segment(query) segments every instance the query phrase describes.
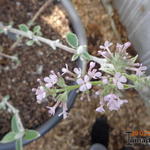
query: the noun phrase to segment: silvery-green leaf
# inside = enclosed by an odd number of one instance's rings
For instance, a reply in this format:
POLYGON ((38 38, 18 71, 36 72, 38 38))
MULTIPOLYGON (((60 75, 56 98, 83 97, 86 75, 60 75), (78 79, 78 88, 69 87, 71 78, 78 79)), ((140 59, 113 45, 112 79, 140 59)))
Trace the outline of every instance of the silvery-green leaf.
POLYGON ((77 48, 78 46, 79 45, 77 36, 73 33, 71 32, 69 32, 66 36, 66 40, 69 45, 74 48, 77 48))
POLYGON ((34 33, 37 33, 41 31, 41 27, 38 25, 34 27, 33 30, 34 33))
POLYGON ((126 76, 129 80, 134 81, 138 80, 138 77, 135 75, 134 74, 130 75, 126 74, 126 76))
POLYGON ((60 77, 57 83, 58 86, 61 87, 65 87, 66 86, 65 81, 62 77, 60 77))
POLYGON ((79 56, 79 54, 74 54, 71 59, 73 61, 77 60, 79 56))
POLYGON ((64 92, 64 93, 58 95, 56 99, 59 101, 67 101, 68 97, 68 92, 64 92))
POLYGON ((133 61, 131 62, 134 63, 135 63, 136 59, 137 61, 138 55, 137 55, 129 60, 133 61))
POLYGON ((7 102, 10 98, 10 97, 11 96, 8 95, 4 96, 2 100, 3 102, 7 102))
POLYGON ((91 58, 88 52, 83 52, 81 56, 82 58, 86 60, 90 60, 91 58))
POLYGON ((38 132, 35 130, 27 130, 29 129, 25 130, 25 133, 23 138, 26 140, 32 140, 38 138, 40 136, 39 132, 38 132))
POLYGON ((19 29, 25 32, 28 32, 29 30, 29 28, 24 24, 20 24, 19 27, 19 29))
POLYGON ((3 33, 5 31, 2 29, 0 29, 0 33, 3 33))
POLYGON ((0 142, 1 143, 6 143, 11 142, 17 139, 15 139, 16 133, 14 132, 10 132, 6 134, 0 142))
POLYGON ((26 43, 26 45, 31 46, 35 43, 34 42, 33 40, 28 40, 26 43))
POLYGON ((17 118, 15 114, 12 118, 11 123, 11 128, 13 132, 20 132, 21 128, 19 124, 19 120, 18 122, 17 118))
POLYGON ((124 89, 128 89, 133 88, 135 87, 133 85, 125 84, 124 85, 124 89))

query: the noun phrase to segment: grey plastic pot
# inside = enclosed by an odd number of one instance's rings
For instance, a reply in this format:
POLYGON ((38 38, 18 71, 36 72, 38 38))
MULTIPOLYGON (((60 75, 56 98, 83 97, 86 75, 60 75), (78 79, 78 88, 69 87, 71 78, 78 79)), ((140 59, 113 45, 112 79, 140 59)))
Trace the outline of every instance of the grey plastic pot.
MULTIPOLYGON (((112 0, 114 8, 116 8, 119 14, 121 22, 125 26, 128 33, 128 37, 138 54, 141 62, 148 67, 147 72, 146 72, 149 76, 150 72, 150 0, 112 0)), ((138 91, 141 96, 146 103, 147 101, 147 104, 150 104, 150 86, 145 86, 145 87, 141 89, 138 91)))
MULTIPOLYGON (((87 43, 86 38, 85 31, 82 24, 80 19, 70 0, 61 0, 58 4, 60 3, 63 6, 67 13, 68 13, 71 24, 73 27, 74 32, 75 32, 79 39, 79 44, 82 45, 86 45, 87 43)), ((38 130, 40 134, 40 138, 42 136, 58 124, 62 119, 62 117, 59 117, 58 114, 63 111, 62 110, 61 108, 57 110, 55 115, 52 117, 38 128, 37 127, 37 132, 38 130)), ((70 110, 75 101, 77 94, 75 90, 71 92, 70 91, 68 98, 67 105, 68 103, 68 109, 70 110)), ((0 144, 0 150, 15 150, 15 143, 13 142, 5 144, 0 144)), ((23 144, 25 145, 30 143, 33 141, 25 141, 24 139, 23 144)), ((78 64, 82 69, 82 64, 79 59, 78 64)), ((13 36, 12 33, 11 36, 13 36)))

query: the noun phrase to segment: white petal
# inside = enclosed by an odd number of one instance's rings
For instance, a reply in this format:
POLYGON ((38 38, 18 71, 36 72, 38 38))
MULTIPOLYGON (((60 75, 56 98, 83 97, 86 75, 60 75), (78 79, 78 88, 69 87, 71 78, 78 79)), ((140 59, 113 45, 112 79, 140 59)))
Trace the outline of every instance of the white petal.
POLYGON ((118 89, 123 89, 124 87, 122 83, 118 82, 117 81, 117 85, 118 89))
POLYGON ((100 78, 102 74, 101 72, 96 72, 95 75, 96 78, 100 78))
POLYGON ((101 106, 97 108, 96 111, 99 112, 105 112, 104 108, 101 106))
POLYGON ((76 80, 77 84, 80 84, 78 85, 83 84, 84 84, 84 83, 83 79, 80 78, 76 80))
POLYGON ((105 49, 105 47, 101 45, 100 48, 101 49, 105 49))
POLYGON ((120 76, 122 77, 118 80, 121 82, 125 82, 123 83, 127 82, 127 80, 125 76, 120 76))
POLYGON ((44 85, 48 88, 50 88, 54 85, 52 83, 48 83, 44 85))
POLYGON ((44 80, 46 82, 51 82, 50 78, 49 77, 45 77, 44 80))
POLYGON ((90 80, 89 76, 87 75, 84 76, 84 81, 87 82, 90 80))
POLYGON ((90 82, 87 82, 86 85, 87 89, 91 89, 92 85, 90 82))
POLYGON ((116 79, 120 78, 121 74, 118 72, 116 72, 115 77, 116 79))
POLYGON ((94 68, 96 63, 94 62, 90 62, 90 68, 94 68))
POLYGON ((85 86, 84 84, 80 86, 79 90, 84 92, 85 91, 87 90, 86 84, 85 86))
POLYGON ((81 69, 79 68, 74 68, 74 72, 78 75, 82 74, 81 73, 81 69))

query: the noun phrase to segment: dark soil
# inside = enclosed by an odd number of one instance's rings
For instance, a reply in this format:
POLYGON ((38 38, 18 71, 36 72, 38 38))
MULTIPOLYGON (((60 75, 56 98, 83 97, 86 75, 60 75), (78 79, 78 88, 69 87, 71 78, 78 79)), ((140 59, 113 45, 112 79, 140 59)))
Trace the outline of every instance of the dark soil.
MULTIPOLYGON (((14 62, 5 58, 0 58, 0 95, 4 96, 8 94, 10 95, 10 101, 16 108, 20 110, 20 114, 25 128, 35 128, 39 126, 44 122, 50 118, 47 111, 46 107, 47 103, 41 105, 37 104, 34 93, 32 92, 32 88, 37 86, 37 78, 41 78, 49 75, 49 71, 53 70, 57 72, 66 64, 69 64, 71 70, 73 64, 70 60, 70 55, 66 52, 58 50, 59 51, 53 51, 50 47, 43 45, 38 47, 35 43, 33 47, 29 47, 23 44, 13 50, 9 49, 14 42, 2 34, 0 37, 0 44, 3 48, 3 53, 11 55, 17 54, 21 63, 17 68, 14 62)), ((16 26, 23 23, 27 23, 44 3, 46 1, 40 0, 16 0, 10 1, 6 0, 0 7, 0 21, 7 23, 12 21, 16 24, 13 25, 16 26)), ((68 19, 65 15, 63 10, 59 7, 53 4, 47 9, 45 10, 36 21, 37 24, 41 26, 43 35, 48 38, 56 40, 57 39, 64 41, 62 36, 69 32, 69 24, 68 19), (60 33, 58 29, 62 29, 60 33)), ((10 123, 11 115, 5 112, 0 111, 0 138, 6 133, 10 130, 10 123)))

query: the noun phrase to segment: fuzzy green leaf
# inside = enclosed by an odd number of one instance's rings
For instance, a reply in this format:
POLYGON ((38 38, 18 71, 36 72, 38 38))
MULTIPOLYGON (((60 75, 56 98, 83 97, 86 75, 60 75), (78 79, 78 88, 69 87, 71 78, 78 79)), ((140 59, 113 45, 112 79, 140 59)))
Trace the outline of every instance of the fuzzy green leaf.
POLYGON ((31 46, 35 43, 34 42, 33 40, 30 40, 26 42, 26 45, 31 46))
POLYGON ((34 33, 37 33, 41 31, 41 27, 38 25, 34 27, 33 30, 34 33))
POLYGON ((124 84, 124 89, 128 89, 136 87, 134 85, 124 84))
POLYGON ((19 27, 19 29, 25 32, 28 32, 29 30, 29 28, 24 24, 20 24, 19 27))
POLYGON ((136 56, 130 59, 132 63, 135 63, 138 57, 138 55, 136 55, 136 56))
POLYGON ((0 33, 3 33, 5 31, 2 29, 0 29, 0 33))
POLYGON ((91 58, 88 52, 83 52, 82 54, 82 58, 86 60, 90 60, 91 58))
POLYGON ((25 130, 25 132, 24 139, 27 140, 32 140, 38 138, 40 136, 39 132, 38 132, 35 130, 25 130))
POLYGON ((59 101, 67 101, 68 97, 68 92, 64 92, 64 93, 58 95, 56 99, 59 101))
POLYGON ((57 83, 58 86, 61 87, 65 87, 66 86, 65 81, 62 77, 60 77, 57 83))
POLYGON ((77 36, 73 33, 71 32, 69 32, 66 36, 66 40, 69 45, 74 48, 77 48, 78 46, 79 45, 77 36))
POLYGON ((73 61, 77 60, 79 56, 79 54, 74 54, 71 59, 73 61))
POLYGON ((6 143, 11 142, 17 139, 15 139, 16 133, 14 132, 10 132, 6 134, 0 142, 1 143, 6 143))
POLYGON ((11 123, 11 127, 12 131, 17 133, 20 132, 20 127, 16 116, 15 114, 12 118, 11 123))

